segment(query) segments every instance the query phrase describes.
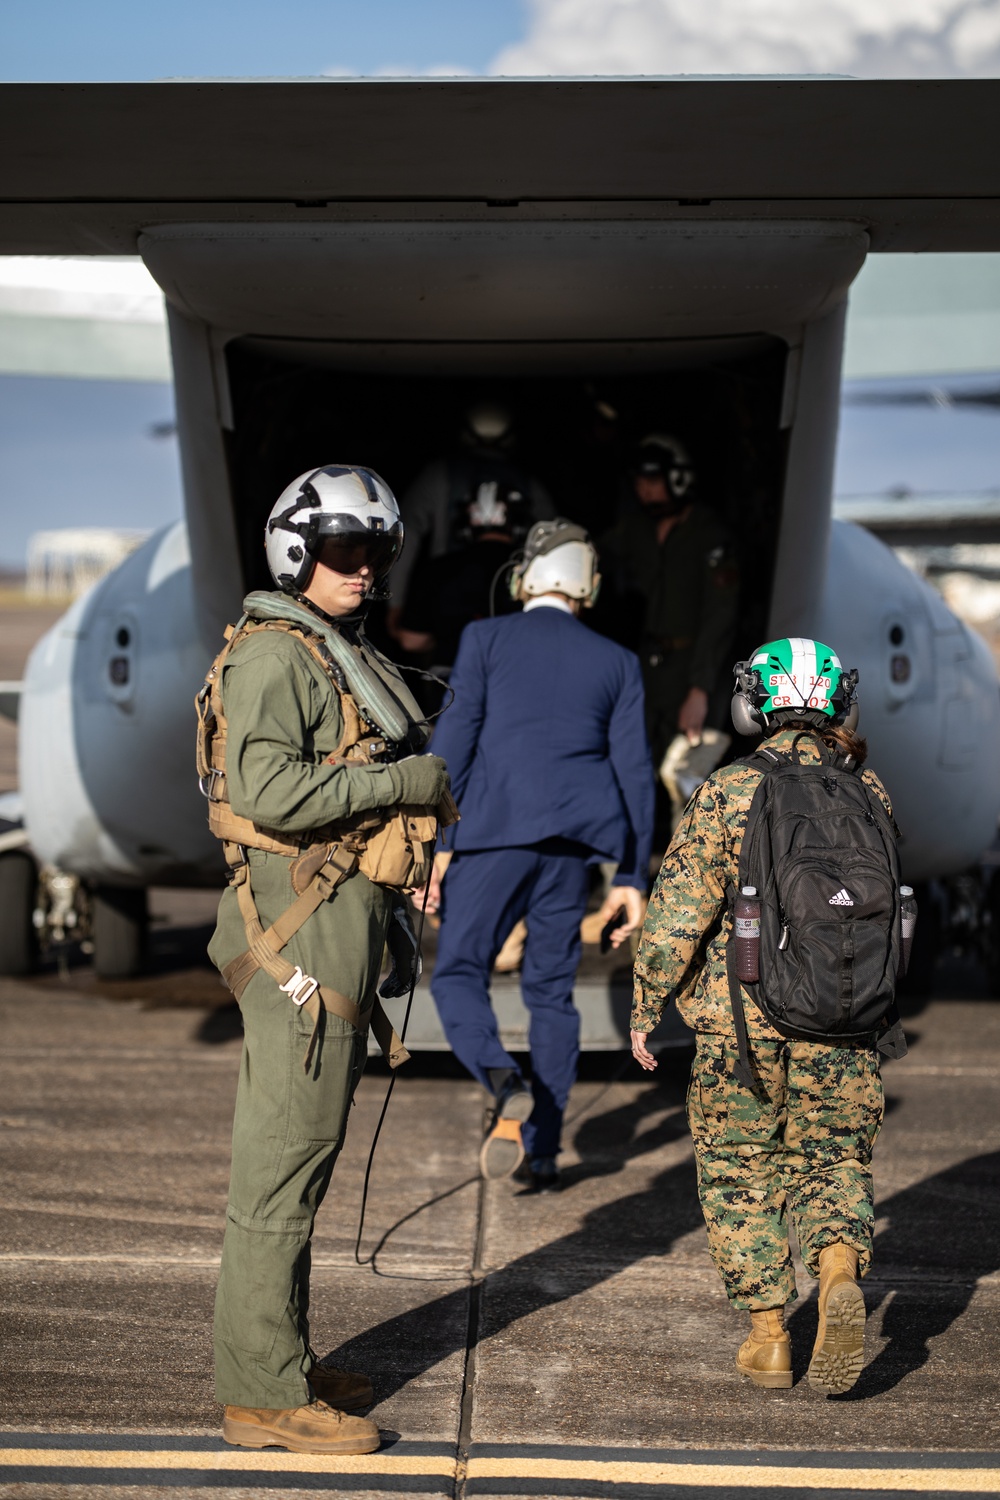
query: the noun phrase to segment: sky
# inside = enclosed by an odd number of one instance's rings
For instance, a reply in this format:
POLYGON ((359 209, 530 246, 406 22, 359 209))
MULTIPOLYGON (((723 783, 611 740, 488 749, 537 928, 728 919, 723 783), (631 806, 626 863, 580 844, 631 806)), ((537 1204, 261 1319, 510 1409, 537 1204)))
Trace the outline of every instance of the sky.
POLYGON ((493 58, 526 35, 527 7, 519 0, 286 0, 279 6, 271 0, 171 0, 169 6, 118 0, 5 0, 0 7, 0 78, 6 81, 136 81, 175 77, 304 76, 349 74, 480 73, 489 71, 493 58))
POLYGON ((3 0, 0 10, 0 81, 135 81, 176 77, 451 74, 456 73, 521 75, 672 73, 846 73, 861 77, 995 76, 1000 73, 1000 0, 284 0, 175 0, 165 6, 127 0, 3 0))

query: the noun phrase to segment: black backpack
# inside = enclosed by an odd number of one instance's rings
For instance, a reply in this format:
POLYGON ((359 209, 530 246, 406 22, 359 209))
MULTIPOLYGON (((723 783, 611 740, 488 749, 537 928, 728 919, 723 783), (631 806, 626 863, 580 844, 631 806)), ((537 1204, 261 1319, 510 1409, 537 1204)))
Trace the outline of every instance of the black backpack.
MULTIPOLYGON (((759 979, 753 983, 743 982, 768 1022, 784 1037, 837 1045, 877 1046, 890 1057, 906 1052, 894 999, 901 950, 900 883, 896 827, 880 799, 866 786, 853 759, 830 752, 816 737, 808 736, 823 757, 820 762, 800 760, 796 743, 789 756, 763 746, 743 763, 765 771, 752 799, 741 849, 737 889, 755 886, 761 905, 759 979)), ((756 1087, 749 1060, 741 987, 736 972, 735 922, 728 945, 728 972, 739 1053, 738 1076, 750 1088, 756 1087)))

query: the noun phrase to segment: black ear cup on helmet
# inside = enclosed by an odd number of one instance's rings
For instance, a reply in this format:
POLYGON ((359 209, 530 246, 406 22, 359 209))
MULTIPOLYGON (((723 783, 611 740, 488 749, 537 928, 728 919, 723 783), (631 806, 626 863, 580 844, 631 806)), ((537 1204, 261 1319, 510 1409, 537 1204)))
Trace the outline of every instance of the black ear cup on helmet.
POLYGON ((857 694, 857 688, 859 680, 859 673, 857 667, 843 671, 835 696, 832 701, 837 712, 834 722, 852 733, 856 731, 859 720, 860 709, 857 694))
POLYGON ((731 718, 737 734, 744 737, 756 737, 762 734, 764 727, 764 719, 755 700, 761 686, 760 674, 745 661, 739 661, 733 667, 735 682, 734 691, 731 701, 731 718))
POLYGON ((757 709, 752 706, 741 692, 737 691, 731 699, 731 718, 737 734, 744 737, 755 737, 762 734, 764 726, 762 717, 757 709))

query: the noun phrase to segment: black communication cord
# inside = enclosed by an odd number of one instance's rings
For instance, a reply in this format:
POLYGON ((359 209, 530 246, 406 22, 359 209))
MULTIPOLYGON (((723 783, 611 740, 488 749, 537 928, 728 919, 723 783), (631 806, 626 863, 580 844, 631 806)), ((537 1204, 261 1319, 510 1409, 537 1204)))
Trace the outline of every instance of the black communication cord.
MULTIPOLYGON (((369 1257, 361 1258, 360 1253, 372 1169, 377 1145, 396 1081, 398 1069, 391 1070, 390 1079, 372 1141, 365 1172, 357 1235, 354 1250, 355 1261, 360 1266, 373 1265, 378 1246, 369 1257)), ((418 976, 417 958, 420 954, 428 896, 430 888, 431 876, 429 876, 424 888, 423 900, 421 904, 416 935, 416 951, 412 978, 400 1032, 400 1041, 405 1042, 418 976)))
POLYGON ((498 581, 505 573, 512 572, 523 562, 523 551, 517 552, 497 569, 491 581, 489 593, 489 600, 490 618, 496 618, 496 607, 495 592, 498 581))
POLYGON ((455 697, 455 692, 448 681, 428 669, 413 667, 393 661, 393 665, 401 672, 406 672, 419 677, 426 681, 435 683, 450 695, 438 710, 426 717, 422 722, 429 724, 439 717, 451 707, 455 697))

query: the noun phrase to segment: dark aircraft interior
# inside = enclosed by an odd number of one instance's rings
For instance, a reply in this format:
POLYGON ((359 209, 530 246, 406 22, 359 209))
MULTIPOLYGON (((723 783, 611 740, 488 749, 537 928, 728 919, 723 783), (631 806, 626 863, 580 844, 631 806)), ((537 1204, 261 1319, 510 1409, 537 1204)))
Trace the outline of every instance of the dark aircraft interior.
MULTIPOLYGON (((717 509, 735 537, 742 583, 736 652, 749 651, 766 631, 778 531, 787 435, 778 427, 786 349, 779 339, 757 340, 755 352, 735 355, 729 350, 643 373, 511 375, 356 372, 272 355, 260 340, 230 344, 227 353, 234 422, 228 455, 247 588, 272 588, 260 543, 265 519, 282 488, 304 470, 330 462, 360 462, 380 472, 400 499, 427 462, 461 451, 464 414, 478 398, 500 401, 513 415, 512 439, 504 450, 550 491, 559 512, 587 527, 596 543, 633 498, 628 473, 630 458, 640 440, 653 431, 677 436, 687 448, 696 467, 700 501, 717 509)), ((633 648, 637 646, 637 623, 610 590, 604 590, 589 623, 633 648)), ((397 658, 401 655, 376 608, 368 621, 373 640, 397 658)))

